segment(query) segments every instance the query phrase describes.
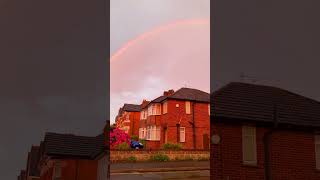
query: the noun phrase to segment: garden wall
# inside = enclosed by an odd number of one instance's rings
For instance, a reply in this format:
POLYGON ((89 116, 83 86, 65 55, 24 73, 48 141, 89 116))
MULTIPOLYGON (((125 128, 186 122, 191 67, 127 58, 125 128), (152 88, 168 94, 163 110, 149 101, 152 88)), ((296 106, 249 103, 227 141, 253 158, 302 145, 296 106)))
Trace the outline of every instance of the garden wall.
POLYGON ((170 161, 189 160, 209 160, 210 158, 210 151, 202 150, 177 150, 173 151, 163 150, 157 150, 152 151, 148 150, 111 150, 110 153, 110 161, 112 162, 127 161, 133 157, 138 161, 146 161, 150 160, 150 157, 160 154, 162 154, 167 155, 170 159, 170 161))

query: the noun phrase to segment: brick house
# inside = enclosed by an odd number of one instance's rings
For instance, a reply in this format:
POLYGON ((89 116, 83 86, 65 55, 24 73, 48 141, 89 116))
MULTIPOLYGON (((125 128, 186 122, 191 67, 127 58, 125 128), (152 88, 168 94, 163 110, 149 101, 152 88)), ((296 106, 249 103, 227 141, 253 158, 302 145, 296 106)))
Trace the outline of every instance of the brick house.
POLYGON ((67 180, 71 179, 78 180, 93 180, 98 179, 98 170, 99 162, 97 158, 104 150, 104 134, 94 137, 79 136, 68 134, 46 133, 44 140, 40 146, 40 160, 38 166, 40 173, 40 180, 50 180, 54 179, 67 180))
POLYGON ((110 122, 111 121, 107 120, 103 132, 104 138, 103 142, 104 148, 104 150, 97 154, 96 158, 94 159, 98 160, 97 179, 98 180, 105 180, 110 179, 110 175, 109 173, 110 169, 110 165, 109 161, 110 153, 109 145, 110 133, 109 134, 110 128, 110 122))
POLYGON ((139 127, 140 113, 141 107, 140 105, 132 104, 124 104, 124 106, 119 109, 119 112, 117 116, 115 121, 116 123, 116 127, 121 129, 131 136, 134 135, 138 136, 139 131, 139 127))
POLYGON ((27 164, 26 171, 26 180, 35 180, 40 179, 40 174, 37 166, 39 161, 39 151, 40 147, 38 146, 32 146, 30 152, 28 154, 27 164))
POLYGON ((173 90, 165 91, 163 95, 153 100, 141 108, 141 113, 139 129, 139 139, 146 139, 147 143, 147 148, 156 149, 161 148, 163 144, 168 143, 181 144, 184 149, 209 149, 209 144, 210 123, 209 119, 210 97, 208 93, 196 89, 186 88, 182 88, 175 92, 173 90))
POLYGON ((230 83, 212 94, 212 98, 211 135, 212 139, 211 156, 211 179, 217 180, 224 179, 254 180, 259 179, 273 180, 292 179, 306 179, 311 180, 320 179, 320 137, 319 133, 320 127, 320 103, 311 99, 290 92, 279 88, 267 86, 249 84, 245 83, 230 83))

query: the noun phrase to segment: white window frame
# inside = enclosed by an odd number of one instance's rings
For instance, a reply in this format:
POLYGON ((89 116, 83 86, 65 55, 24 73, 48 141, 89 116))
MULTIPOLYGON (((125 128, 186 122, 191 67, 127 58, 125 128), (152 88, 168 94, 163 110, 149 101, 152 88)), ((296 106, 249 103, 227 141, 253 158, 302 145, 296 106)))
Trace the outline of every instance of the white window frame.
POLYGON ((256 140, 257 142, 256 135, 256 127, 254 126, 248 126, 244 125, 243 127, 242 125, 242 154, 243 164, 250 165, 257 165, 257 147, 256 140), (252 147, 251 151, 253 151, 253 159, 251 160, 247 159, 246 155, 246 151, 248 151, 248 147, 246 147, 245 140, 246 139, 251 139, 252 147))
POLYGON ((186 128, 184 127, 180 127, 179 132, 180 138, 180 142, 185 142, 185 141, 186 135, 185 137, 186 131, 185 133, 186 128))
POLYGON ((185 106, 186 114, 191 114, 191 105, 190 101, 185 101, 185 106))
POLYGON ((148 126, 147 129, 147 138, 145 139, 149 140, 154 141, 159 141, 160 139, 160 126, 152 125, 153 126, 148 126))

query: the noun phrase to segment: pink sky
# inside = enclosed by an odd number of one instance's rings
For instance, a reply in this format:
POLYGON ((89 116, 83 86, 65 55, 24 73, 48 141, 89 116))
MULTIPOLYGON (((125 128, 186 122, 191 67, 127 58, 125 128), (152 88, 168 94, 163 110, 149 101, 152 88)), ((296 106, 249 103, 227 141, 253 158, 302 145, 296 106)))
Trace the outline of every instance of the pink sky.
POLYGON ((210 87, 210 19, 188 19, 181 21, 177 21, 157 27, 150 31, 144 33, 130 41, 112 55, 111 64, 111 87, 110 91, 111 95, 110 104, 111 117, 110 118, 112 124, 118 110, 124 103, 135 103, 140 104, 143 99, 151 100, 162 94, 164 90, 172 89, 176 90, 182 87, 188 87, 203 90, 209 93, 210 87))

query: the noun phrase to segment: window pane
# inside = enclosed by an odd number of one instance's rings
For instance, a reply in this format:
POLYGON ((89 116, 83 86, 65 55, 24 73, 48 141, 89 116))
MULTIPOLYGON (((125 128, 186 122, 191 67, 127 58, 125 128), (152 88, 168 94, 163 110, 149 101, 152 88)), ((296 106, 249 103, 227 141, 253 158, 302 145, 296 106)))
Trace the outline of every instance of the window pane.
POLYGON ((255 127, 243 126, 242 131, 242 135, 243 153, 243 161, 248 163, 256 163, 256 138, 255 131, 256 131, 255 127))
POLYGON ((185 103, 186 107, 186 114, 190 114, 190 101, 186 101, 185 103))

